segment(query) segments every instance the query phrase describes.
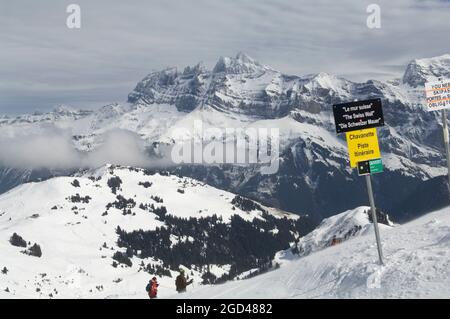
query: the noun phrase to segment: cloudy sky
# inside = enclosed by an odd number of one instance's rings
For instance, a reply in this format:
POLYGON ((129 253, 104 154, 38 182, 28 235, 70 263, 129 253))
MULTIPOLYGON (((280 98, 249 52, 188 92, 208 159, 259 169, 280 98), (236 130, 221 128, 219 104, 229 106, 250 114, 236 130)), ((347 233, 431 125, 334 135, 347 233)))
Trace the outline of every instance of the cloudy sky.
POLYGON ((49 110, 58 104, 66 104, 87 108, 94 108, 113 101, 125 101, 127 95, 138 81, 151 71, 170 66, 184 67, 202 61, 212 67, 220 55, 233 56, 239 51, 243 51, 263 63, 290 74, 329 72, 360 81, 370 78, 383 79, 402 75, 405 63, 414 58, 435 56, 450 52, 449 34, 450 28, 450 2, 445 0, 401 0, 391 1, 363 0, 315 1, 287 0, 150 0, 145 1, 41 0, 20 0, 16 1, 0 0, 0 115, 49 110), (73 2, 81 6, 81 30, 66 28, 66 7, 73 2), (381 6, 381 29, 368 29, 366 8, 372 2, 381 6))

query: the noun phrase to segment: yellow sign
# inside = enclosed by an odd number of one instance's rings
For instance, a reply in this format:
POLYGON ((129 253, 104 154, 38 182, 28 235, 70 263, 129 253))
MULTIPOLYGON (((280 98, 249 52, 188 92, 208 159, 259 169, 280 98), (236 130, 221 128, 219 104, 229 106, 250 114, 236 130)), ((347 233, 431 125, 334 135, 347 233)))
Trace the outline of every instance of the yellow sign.
POLYGON ((358 162, 381 158, 378 141, 376 128, 370 128, 368 129, 358 130, 354 131, 346 132, 346 136, 351 168, 356 167, 358 162))

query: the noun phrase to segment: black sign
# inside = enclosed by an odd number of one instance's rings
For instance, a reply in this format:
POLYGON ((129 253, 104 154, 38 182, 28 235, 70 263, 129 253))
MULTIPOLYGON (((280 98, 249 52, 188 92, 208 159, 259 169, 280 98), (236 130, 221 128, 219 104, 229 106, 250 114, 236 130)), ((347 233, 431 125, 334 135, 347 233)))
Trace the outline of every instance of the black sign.
POLYGON ((340 133, 357 130, 382 126, 384 125, 384 121, 382 109, 381 99, 371 99, 369 100, 352 102, 333 105, 333 112, 335 120, 336 132, 340 133))
POLYGON ((359 162, 357 164, 358 173, 360 176, 363 175, 373 174, 378 173, 382 173, 383 171, 383 166, 381 158, 377 159, 375 159, 359 162))
POLYGON ((358 175, 366 175, 370 174, 370 168, 369 161, 361 161, 363 162, 358 162, 357 167, 358 171, 358 175))

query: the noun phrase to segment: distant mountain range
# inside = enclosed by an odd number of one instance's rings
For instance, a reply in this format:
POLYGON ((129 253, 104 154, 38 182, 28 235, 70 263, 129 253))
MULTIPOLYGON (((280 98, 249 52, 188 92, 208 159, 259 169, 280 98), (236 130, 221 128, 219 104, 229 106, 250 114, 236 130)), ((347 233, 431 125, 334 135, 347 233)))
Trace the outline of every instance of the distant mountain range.
MULTIPOLYGON (((192 127, 195 120, 202 120, 205 125, 215 127, 278 127, 281 140, 279 172, 273 175, 262 175, 256 166, 217 165, 188 165, 165 168, 174 173, 195 178, 219 188, 243 195, 290 212, 309 215, 318 223, 322 218, 368 203, 363 181, 349 168, 345 139, 335 134, 331 105, 335 103, 381 97, 386 125, 378 130, 385 172, 373 177, 377 205, 395 220, 408 219, 448 204, 445 178, 446 168, 443 148, 440 115, 424 110, 424 82, 450 76, 450 55, 411 61, 407 66, 403 78, 383 82, 374 80, 358 83, 325 73, 300 76, 286 75, 256 61, 240 52, 235 58, 221 57, 211 71, 200 64, 181 70, 173 68, 151 73, 143 79, 129 95, 127 103, 107 105, 96 111, 77 110, 63 105, 49 113, 0 118, 0 133, 29 132, 48 126, 70 130, 76 150, 91 151, 102 145, 104 132, 118 128, 136 132, 145 142, 150 153, 158 155, 163 146, 174 143, 170 133, 176 127, 192 127)), ((19 169, 3 166, 0 170, 0 192, 27 181, 74 173, 78 169, 19 169)))

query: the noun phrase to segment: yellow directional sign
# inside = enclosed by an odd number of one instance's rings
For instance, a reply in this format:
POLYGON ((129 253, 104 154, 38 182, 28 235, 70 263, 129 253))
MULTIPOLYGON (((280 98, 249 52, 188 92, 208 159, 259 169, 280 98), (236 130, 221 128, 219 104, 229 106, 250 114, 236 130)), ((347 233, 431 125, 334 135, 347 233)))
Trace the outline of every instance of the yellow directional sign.
POLYGON ((351 168, 356 167, 358 162, 381 158, 378 141, 376 128, 370 128, 368 129, 358 130, 354 131, 346 132, 346 136, 351 168))

